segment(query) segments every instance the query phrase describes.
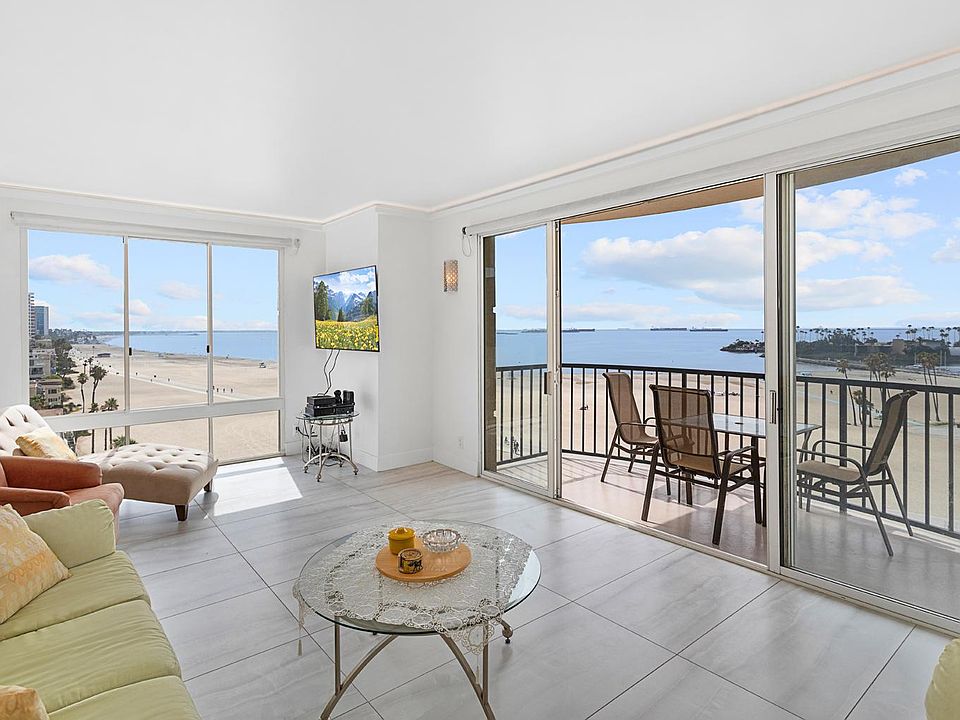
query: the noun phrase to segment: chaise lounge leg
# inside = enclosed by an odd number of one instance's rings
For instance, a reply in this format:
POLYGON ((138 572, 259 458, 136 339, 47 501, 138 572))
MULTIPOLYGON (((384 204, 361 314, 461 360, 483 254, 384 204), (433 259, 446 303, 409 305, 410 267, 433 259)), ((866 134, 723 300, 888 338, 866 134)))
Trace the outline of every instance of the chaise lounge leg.
POLYGON ((187 521, 188 509, 187 505, 176 505, 175 507, 178 521, 187 521))
POLYGON ((212 485, 213 481, 212 480, 206 484, 203 488, 205 492, 211 492, 212 490, 212 485))

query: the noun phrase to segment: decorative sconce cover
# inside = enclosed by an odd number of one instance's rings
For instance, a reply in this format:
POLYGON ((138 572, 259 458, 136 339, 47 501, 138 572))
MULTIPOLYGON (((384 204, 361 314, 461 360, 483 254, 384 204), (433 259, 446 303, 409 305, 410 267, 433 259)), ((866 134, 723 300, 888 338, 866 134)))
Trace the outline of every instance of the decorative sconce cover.
POLYGON ((456 292, 458 289, 458 261, 454 259, 444 261, 443 268, 443 288, 444 292, 456 292))

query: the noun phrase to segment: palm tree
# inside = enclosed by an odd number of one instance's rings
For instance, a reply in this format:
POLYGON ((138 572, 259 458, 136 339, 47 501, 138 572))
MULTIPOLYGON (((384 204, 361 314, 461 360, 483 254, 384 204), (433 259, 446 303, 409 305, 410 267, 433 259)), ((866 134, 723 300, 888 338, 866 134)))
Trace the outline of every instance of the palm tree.
POLYGON ((86 408, 85 397, 85 392, 84 387, 87 382, 89 378, 86 372, 81 372, 77 377, 77 383, 80 387, 81 397, 81 407, 82 411, 86 408))
MULTIPOLYGON (((105 377, 107 373, 105 369, 100 365, 91 363, 90 368, 90 376, 92 379, 91 406, 90 412, 97 412, 99 409, 95 400, 95 396, 97 388, 100 383, 105 377)), ((91 428, 91 451, 95 451, 95 431, 91 428)))
MULTIPOLYGON (((108 412, 118 410, 118 402, 116 398, 111 397, 104 401, 102 407, 103 411, 108 412)), ((104 448, 105 450, 112 446, 113 442, 113 428, 111 427, 106 430, 110 438, 104 437, 104 448)))
MULTIPOLYGON (((936 354, 931 352, 922 352, 917 354, 916 358, 923 368, 924 379, 931 385, 935 387, 938 385, 938 377, 937 372, 938 358, 936 354)), ((939 392, 932 392, 936 421, 940 423, 939 408, 939 392)))
MULTIPOLYGON (((848 381, 849 363, 847 359, 839 359, 837 362, 837 372, 843 375, 844 379, 848 381)), ((850 396, 851 402, 856 410, 856 401, 854 400, 852 388, 847 385, 847 391, 850 396)), ((853 423, 855 427, 857 424, 857 413, 854 411, 853 418, 854 422, 853 423)), ((845 397, 843 401, 845 403, 845 397)))

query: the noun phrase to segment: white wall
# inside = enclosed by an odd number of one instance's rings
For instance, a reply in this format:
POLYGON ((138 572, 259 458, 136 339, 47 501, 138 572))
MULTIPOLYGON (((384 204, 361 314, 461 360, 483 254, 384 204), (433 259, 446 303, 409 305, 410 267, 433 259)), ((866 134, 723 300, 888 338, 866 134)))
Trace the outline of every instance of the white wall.
POLYGON ((387 211, 380 214, 379 271, 380 293, 381 351, 379 384, 380 402, 380 469, 399 467, 429 460, 433 458, 433 424, 443 418, 434 419, 432 399, 433 347, 432 296, 442 290, 440 267, 430 263, 430 226, 422 214, 398 214, 387 211))
MULTIPOLYGON (((597 197, 596 209, 818 162, 942 134, 960 132, 960 68, 952 61, 890 77, 682 141, 654 148, 628 158, 508 193, 496 199, 433 215, 431 264, 437 268, 446 257, 460 259, 460 293, 434 297, 434 357, 433 392, 435 460, 468 473, 477 473, 480 461, 478 267, 481 257, 473 240, 471 256, 461 252, 461 227, 515 217, 578 201, 597 197)), ((561 209, 552 217, 564 217, 561 209)))
MULTIPOLYGON (((366 467, 377 469, 379 453, 379 425, 380 421, 379 380, 380 354, 371 352, 341 351, 332 377, 334 390, 339 389, 353 390, 360 415, 353 423, 353 448, 355 460, 366 467)), ((379 225, 377 212, 371 209, 331 224, 325 228, 325 260, 322 272, 330 272, 377 264, 379 252, 379 225)), ((329 351, 315 350, 318 367, 312 394, 321 394, 326 386, 320 369, 329 351)), ((382 305, 382 294, 378 300, 382 305)))
MULTIPOLYGON (((361 416, 354 423, 354 454, 358 462, 373 469, 383 470, 426 461, 432 459, 432 325, 428 277, 430 240, 429 226, 424 215, 374 207, 329 224, 325 228, 325 273, 368 265, 377 265, 381 349, 379 353, 342 351, 333 377, 334 389, 353 389, 361 416)), ((434 284, 439 286, 439 271, 434 284)))
POLYGON ((281 302, 284 327, 281 355, 284 364, 281 394, 284 400, 283 444, 287 448, 299 447, 292 420, 303 407, 303 398, 314 389, 312 379, 319 366, 313 335, 312 276, 322 269, 324 258, 324 241, 320 226, 315 224, 254 221, 247 217, 225 213, 193 212, 131 202, 100 200, 62 194, 21 190, 0 193, 0 337, 5 338, 0 357, 0 408, 28 401, 26 365, 24 298, 27 291, 25 275, 27 258, 22 255, 20 230, 10 219, 11 211, 37 213, 108 222, 197 229, 195 230, 301 238, 301 248, 282 251, 281 302))

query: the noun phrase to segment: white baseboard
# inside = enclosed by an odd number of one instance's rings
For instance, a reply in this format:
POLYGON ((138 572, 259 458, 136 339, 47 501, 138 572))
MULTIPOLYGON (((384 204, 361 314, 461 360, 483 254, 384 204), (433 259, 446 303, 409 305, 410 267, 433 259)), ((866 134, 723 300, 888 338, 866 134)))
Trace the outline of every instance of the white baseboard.
POLYGON ((413 450, 383 455, 379 456, 379 465, 378 470, 389 470, 432 461, 433 457, 432 448, 422 448, 413 450))
MULTIPOLYGON (((353 460, 359 465, 375 471, 381 471, 399 468, 431 461, 433 457, 433 448, 425 448, 384 455, 376 455, 354 448, 353 460)), ((288 456, 298 456, 301 450, 299 440, 284 443, 284 454, 288 456)))

